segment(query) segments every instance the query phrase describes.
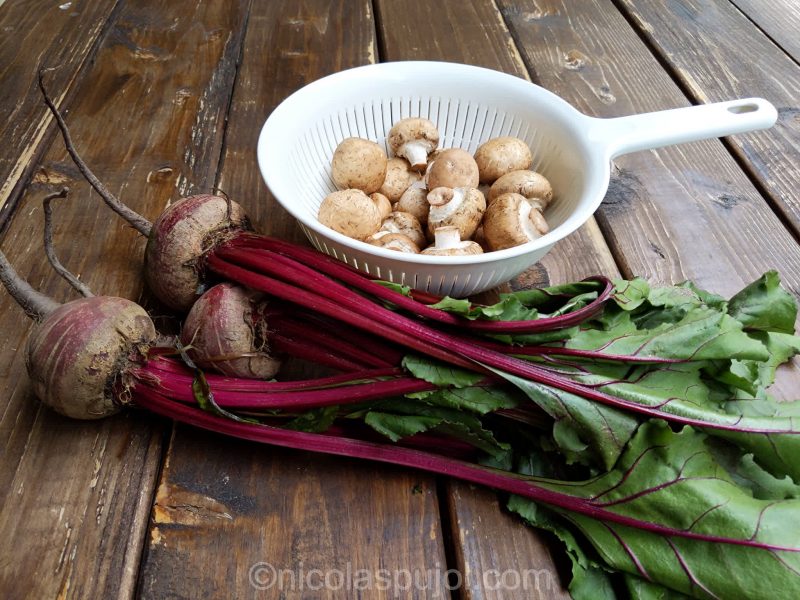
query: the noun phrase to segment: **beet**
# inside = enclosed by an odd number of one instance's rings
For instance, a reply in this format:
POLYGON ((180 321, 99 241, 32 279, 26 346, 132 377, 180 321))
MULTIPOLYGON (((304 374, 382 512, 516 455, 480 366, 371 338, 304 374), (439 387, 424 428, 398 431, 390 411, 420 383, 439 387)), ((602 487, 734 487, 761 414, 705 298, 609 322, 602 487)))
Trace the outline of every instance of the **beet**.
POLYGON ((170 308, 182 312, 187 311, 198 297, 198 291, 201 287, 201 280, 198 272, 199 262, 205 251, 239 232, 249 229, 249 224, 241 206, 220 196, 210 195, 198 195, 181 199, 167 208, 152 225, 145 254, 145 275, 148 286, 155 296, 170 308))
POLYGON ((113 297, 94 297, 79 299, 60 306, 48 314, 29 336, 26 353, 26 366, 35 394, 46 404, 61 414, 77 419, 98 419, 117 412, 122 406, 116 398, 124 397, 125 374, 132 364, 144 361, 148 350, 156 341, 156 331, 151 319, 141 307, 129 300, 113 297))
POLYGON ((265 379, 273 378, 282 363, 271 354, 267 339, 267 323, 263 311, 264 307, 263 296, 236 285, 223 283, 211 288, 198 299, 187 315, 181 335, 181 343, 188 348, 189 355, 200 367, 209 368, 228 376, 265 379))

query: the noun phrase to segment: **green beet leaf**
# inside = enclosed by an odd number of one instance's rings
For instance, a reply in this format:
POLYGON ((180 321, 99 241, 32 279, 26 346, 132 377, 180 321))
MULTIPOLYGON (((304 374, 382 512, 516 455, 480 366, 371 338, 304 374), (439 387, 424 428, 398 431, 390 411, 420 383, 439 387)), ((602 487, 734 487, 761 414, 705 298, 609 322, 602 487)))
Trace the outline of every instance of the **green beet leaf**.
POLYGON ((543 487, 585 499, 589 506, 677 530, 695 533, 700 539, 663 534, 601 520, 560 508, 552 509, 574 525, 592 545, 606 566, 697 598, 749 598, 794 599, 800 596, 800 499, 758 499, 739 485, 715 458, 706 443, 706 436, 686 427, 677 434, 662 422, 651 421, 640 428, 614 469, 601 476, 582 482, 539 481, 543 487))
POLYGON ((797 307, 793 296, 781 288, 779 275, 774 271, 770 271, 735 295, 728 303, 728 313, 741 322, 746 328, 758 330, 793 334, 797 313, 797 307))

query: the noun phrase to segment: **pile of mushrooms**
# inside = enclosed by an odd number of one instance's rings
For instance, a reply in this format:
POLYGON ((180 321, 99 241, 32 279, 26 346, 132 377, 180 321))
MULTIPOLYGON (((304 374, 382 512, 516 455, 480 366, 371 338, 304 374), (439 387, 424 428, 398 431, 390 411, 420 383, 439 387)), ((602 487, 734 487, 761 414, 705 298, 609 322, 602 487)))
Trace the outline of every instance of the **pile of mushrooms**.
POLYGON ((505 249, 535 240, 550 231, 543 213, 554 197, 552 187, 544 176, 531 170, 532 156, 526 142, 516 137, 492 138, 478 147, 474 156, 459 148, 438 149, 440 136, 435 124, 425 118, 406 118, 396 123, 389 132, 387 142, 393 156, 389 158, 378 143, 360 138, 347 138, 338 145, 332 159, 332 179, 339 190, 328 195, 321 204, 318 215, 321 223, 342 234, 377 246, 401 252, 434 255, 469 255, 505 249))

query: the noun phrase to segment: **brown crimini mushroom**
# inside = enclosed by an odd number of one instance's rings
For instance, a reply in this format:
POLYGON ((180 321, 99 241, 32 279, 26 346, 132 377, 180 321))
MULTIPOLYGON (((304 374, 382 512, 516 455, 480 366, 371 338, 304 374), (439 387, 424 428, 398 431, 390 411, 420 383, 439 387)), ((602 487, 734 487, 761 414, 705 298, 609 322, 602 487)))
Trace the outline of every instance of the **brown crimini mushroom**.
POLYGON ((479 173, 477 164, 472 156, 464 150, 459 148, 451 148, 442 151, 429 167, 425 178, 428 189, 432 190, 437 187, 457 188, 462 187, 477 188, 479 181, 479 173))
POLYGON ((457 256, 482 254, 484 250, 476 243, 469 240, 461 241, 457 227, 449 226, 437 228, 434 233, 435 241, 434 245, 423 250, 420 254, 439 256, 457 256))
POLYGON ((384 195, 378 192, 375 192, 369 195, 370 198, 379 210, 382 220, 386 218, 391 214, 392 210, 392 204, 388 198, 384 195))
POLYGON ((459 231, 461 240, 471 238, 482 219, 486 206, 483 194, 477 188, 455 188, 439 187, 430 191, 427 196, 430 207, 427 228, 431 238, 437 228, 455 226, 459 231))
POLYGON ((524 196, 513 192, 500 195, 489 205, 484 216, 483 223, 484 238, 488 247, 493 251, 505 249, 526 243, 537 239, 548 232, 549 228, 539 208, 534 208, 524 196))
POLYGON ((419 221, 413 214, 400 211, 394 211, 388 217, 383 220, 379 231, 386 231, 392 233, 398 233, 406 236, 418 246, 422 247, 426 245, 427 241, 424 231, 419 221))
POLYGON ((383 183, 386 175, 388 159, 383 149, 375 142, 360 138, 347 138, 338 145, 333 155, 332 162, 332 178, 336 186, 340 189, 358 189, 368 194, 377 191, 383 183))
POLYGON ((379 231, 365 240, 372 245, 396 251, 407 253, 420 253, 420 247, 405 235, 398 233, 393 233, 386 231, 379 231))
POLYGON ((420 179, 420 175, 411 169, 409 163, 403 158, 394 157, 388 160, 386 173, 384 181, 379 190, 384 195, 392 202, 397 202, 409 186, 420 179))
POLYGON ((515 137, 500 137, 489 140, 477 148, 474 157, 479 169, 480 183, 491 183, 504 175, 513 171, 528 169, 532 162, 532 156, 529 148, 523 140, 515 137))
POLYGON ((413 170, 423 171, 427 164, 427 157, 439 144, 439 133, 436 127, 430 120, 422 118, 406 118, 396 123, 390 130, 387 137, 389 147, 393 154, 407 159, 413 170))
POLYGON ((414 215, 423 227, 427 224, 430 205, 427 200, 428 191, 424 188, 424 184, 420 181, 413 184, 406 190, 398 201, 393 207, 395 211, 405 212, 414 215))
POLYGON ((499 195, 511 192, 520 194, 525 197, 536 207, 543 211, 549 205, 553 198, 553 191, 550 182, 542 175, 536 172, 528 170, 521 170, 508 173, 496 180, 489 190, 488 201, 490 205, 499 195))
POLYGON ((348 189, 334 192, 328 195, 321 204, 318 215, 319 221, 324 225, 346 236, 359 240, 363 240, 377 231, 381 224, 381 215, 375 203, 363 191, 355 189, 348 189))

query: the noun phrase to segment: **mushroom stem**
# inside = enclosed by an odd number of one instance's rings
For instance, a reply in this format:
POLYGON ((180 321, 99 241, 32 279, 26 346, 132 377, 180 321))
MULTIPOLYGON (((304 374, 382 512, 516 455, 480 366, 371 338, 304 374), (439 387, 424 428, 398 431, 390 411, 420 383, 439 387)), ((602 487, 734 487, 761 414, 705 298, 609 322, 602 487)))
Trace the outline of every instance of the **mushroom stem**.
POLYGON ((438 249, 448 249, 457 247, 461 241, 458 228, 451 226, 446 227, 441 227, 436 229, 434 233, 435 241, 435 247, 438 249))
POLYGON ((418 142, 409 142, 403 146, 402 151, 413 169, 419 169, 427 166, 427 161, 428 151, 425 144, 418 142))

